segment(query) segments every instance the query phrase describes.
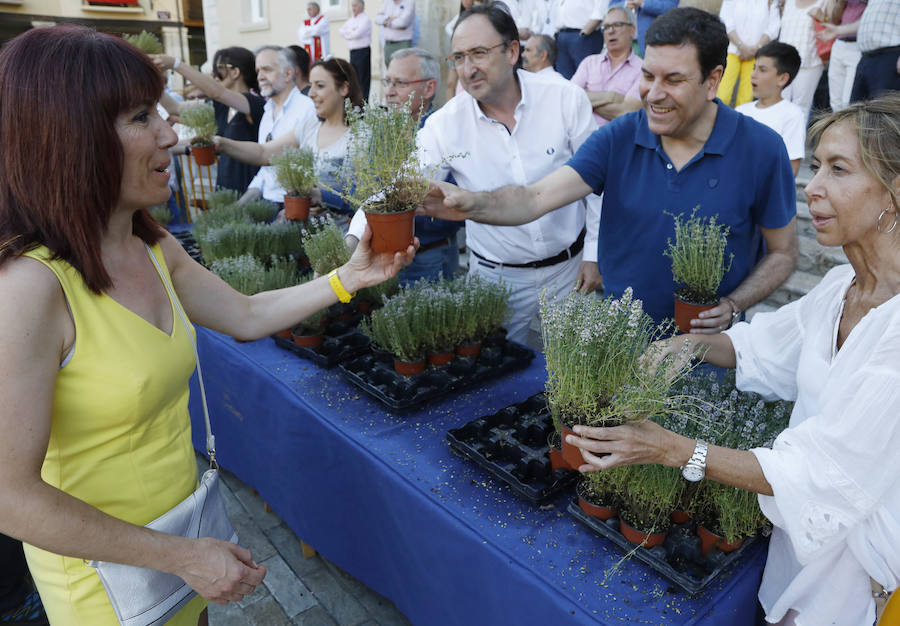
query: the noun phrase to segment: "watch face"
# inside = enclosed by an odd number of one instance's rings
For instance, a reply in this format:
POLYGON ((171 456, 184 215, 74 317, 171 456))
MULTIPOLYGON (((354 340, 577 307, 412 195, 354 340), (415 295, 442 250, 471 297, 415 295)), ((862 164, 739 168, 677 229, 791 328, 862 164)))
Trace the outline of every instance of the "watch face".
POLYGON ((698 482, 704 478, 705 474, 704 469, 698 466, 689 464, 682 468, 682 474, 683 478, 691 482, 698 482))

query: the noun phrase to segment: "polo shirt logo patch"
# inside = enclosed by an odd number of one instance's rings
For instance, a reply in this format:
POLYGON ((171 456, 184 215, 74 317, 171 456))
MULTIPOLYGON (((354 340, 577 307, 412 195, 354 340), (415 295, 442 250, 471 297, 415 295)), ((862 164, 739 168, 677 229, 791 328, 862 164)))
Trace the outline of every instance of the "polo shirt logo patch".
POLYGON ((711 188, 715 188, 718 184, 719 180, 716 178, 712 178, 708 179, 708 186, 711 188))
POLYGON ((549 156, 554 154, 555 152, 555 148, 551 147, 546 150, 546 154, 549 156))

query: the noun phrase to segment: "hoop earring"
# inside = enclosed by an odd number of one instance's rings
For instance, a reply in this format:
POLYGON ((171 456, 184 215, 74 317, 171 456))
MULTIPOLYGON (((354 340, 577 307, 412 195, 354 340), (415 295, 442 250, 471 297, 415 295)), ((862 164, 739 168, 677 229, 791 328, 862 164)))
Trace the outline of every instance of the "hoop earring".
POLYGON ((882 225, 881 223, 882 219, 891 207, 883 209, 877 221, 876 228, 879 233, 886 234, 893 232, 897 225, 898 219, 896 213, 894 215, 894 220, 892 224, 889 229, 885 230, 882 229, 882 225))

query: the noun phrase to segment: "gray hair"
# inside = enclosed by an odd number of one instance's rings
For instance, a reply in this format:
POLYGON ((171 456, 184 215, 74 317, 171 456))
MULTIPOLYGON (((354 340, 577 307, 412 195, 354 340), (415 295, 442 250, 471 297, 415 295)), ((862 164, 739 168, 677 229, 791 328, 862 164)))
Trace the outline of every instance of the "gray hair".
POLYGON ((306 6, 313 5, 319 10, 321 10, 321 8, 318 2, 314 1, 308 1, 306 6))
POLYGON ((536 39, 537 45, 537 52, 547 52, 547 60, 551 67, 555 65, 558 53, 555 39, 549 36, 543 34, 533 35, 536 39))
POLYGON ((420 76, 425 80, 434 80, 440 83, 440 64, 436 57, 422 48, 414 47, 396 50, 390 57, 391 61, 413 56, 417 57, 419 61, 420 76))
POLYGON ((626 21, 629 25, 636 26, 636 19, 633 11, 624 5, 620 5, 610 6, 607 10, 605 15, 608 16, 611 12, 616 11, 621 12, 624 16, 626 21))
POLYGON ((363 7, 365 7, 365 1, 363 0, 351 0, 351 2, 357 2, 363 7))
POLYGON ((277 54, 277 60, 279 68, 283 71, 289 69, 296 73, 299 63, 296 54, 290 48, 274 45, 263 45, 256 50, 255 53, 257 55, 262 52, 268 50, 275 51, 277 54))

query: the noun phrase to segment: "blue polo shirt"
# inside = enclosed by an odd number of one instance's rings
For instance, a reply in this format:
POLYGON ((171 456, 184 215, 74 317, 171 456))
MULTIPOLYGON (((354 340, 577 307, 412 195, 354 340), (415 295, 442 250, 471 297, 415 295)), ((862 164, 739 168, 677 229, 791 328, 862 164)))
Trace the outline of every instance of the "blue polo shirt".
POLYGON ((763 255, 763 241, 759 228, 774 229, 786 226, 796 215, 796 190, 790 162, 782 138, 771 129, 736 112, 717 100, 718 110, 714 128, 702 150, 678 172, 661 146, 659 137, 649 130, 644 110, 623 116, 592 133, 568 163, 597 194, 604 193, 599 233, 599 263, 606 293, 618 298, 629 285, 643 302, 644 310, 658 322, 674 315, 673 292, 677 287, 672 277, 670 258, 663 255, 669 239, 675 239, 673 214, 689 216, 695 206, 699 216, 713 216, 730 227, 726 255, 734 254, 734 260, 719 289, 720 296, 730 294, 748 275, 763 255))

